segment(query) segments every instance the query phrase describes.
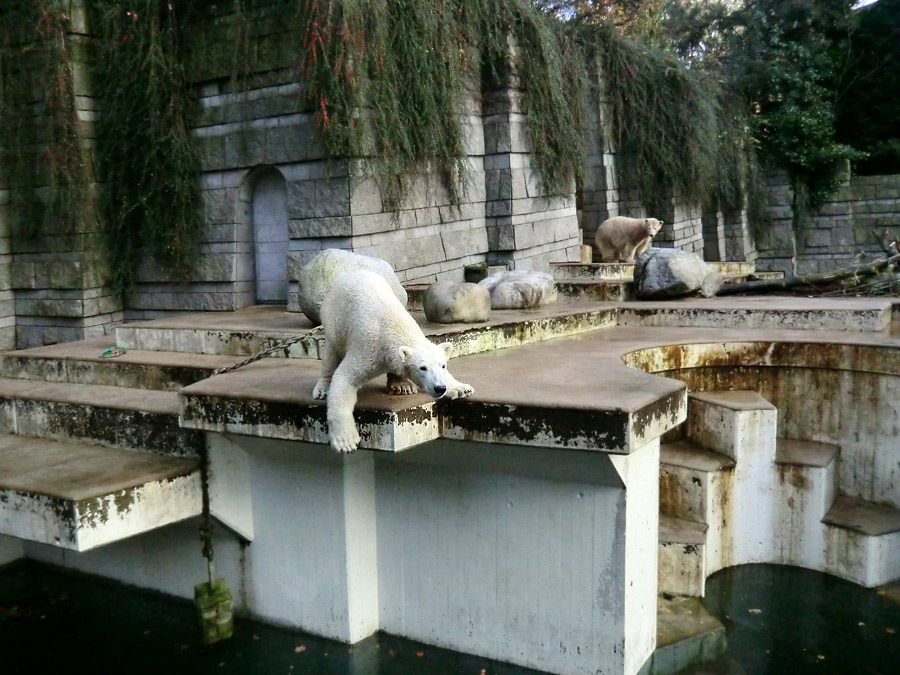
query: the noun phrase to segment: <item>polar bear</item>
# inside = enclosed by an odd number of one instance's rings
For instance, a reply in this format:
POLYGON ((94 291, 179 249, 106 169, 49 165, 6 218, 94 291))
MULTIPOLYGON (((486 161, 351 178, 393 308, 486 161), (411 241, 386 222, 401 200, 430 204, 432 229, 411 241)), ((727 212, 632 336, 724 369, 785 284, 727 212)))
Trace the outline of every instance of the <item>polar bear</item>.
POLYGON ((320 310, 324 334, 324 348, 321 375, 313 391, 314 399, 327 399, 327 416, 331 445, 339 453, 353 452, 361 441, 353 416, 359 386, 384 373, 405 378, 412 383, 406 391, 414 393, 417 387, 435 398, 453 399, 470 395, 475 391, 470 385, 457 381, 446 369, 450 342, 437 345, 428 340, 416 322, 396 297, 384 277, 370 270, 358 269, 342 274, 324 297, 320 310))
POLYGON ((663 222, 655 218, 634 218, 619 216, 605 220, 599 227, 596 236, 596 243, 601 255, 602 262, 632 262, 649 247, 651 239, 661 228, 663 222))

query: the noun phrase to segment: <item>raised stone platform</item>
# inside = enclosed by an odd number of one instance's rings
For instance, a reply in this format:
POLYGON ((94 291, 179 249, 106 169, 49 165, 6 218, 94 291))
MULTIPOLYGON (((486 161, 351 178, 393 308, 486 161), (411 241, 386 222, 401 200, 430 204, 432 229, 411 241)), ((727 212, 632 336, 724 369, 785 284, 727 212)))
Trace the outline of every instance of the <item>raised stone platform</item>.
POLYGON ((201 483, 197 460, 162 456, 158 454, 0 434, 0 530, 3 534, 79 551, 85 551, 197 515, 201 512, 201 483))
MULTIPOLYGON (((102 341, 6 354, 0 364, 0 422, 11 433, 45 434, 76 444, 119 444, 120 430, 141 429, 126 445, 160 451, 155 425, 176 425, 190 440, 188 458, 204 446, 210 451, 212 513, 227 526, 217 533, 217 569, 244 593, 239 601, 249 614, 353 643, 378 629, 555 673, 635 673, 648 664, 667 669, 667 657, 649 659, 656 646, 671 647, 658 637, 654 578, 668 565, 699 595, 704 577, 717 567, 774 555, 774 543, 756 552, 757 533, 783 531, 777 510, 759 501, 761 477, 797 488, 814 470, 839 483, 834 461, 806 470, 814 453, 775 447, 775 411, 791 411, 783 435, 798 437, 797 426, 821 421, 819 438, 859 439, 841 450, 842 482, 893 499, 896 471, 882 456, 894 441, 851 405, 854 421, 826 402, 862 391, 878 392, 878 419, 894 419, 900 370, 900 341, 883 326, 892 304, 879 300, 832 300, 805 311, 797 298, 729 298, 727 302, 694 300, 660 303, 665 325, 655 326, 650 303, 566 302, 528 312, 505 312, 484 325, 435 326, 415 314, 433 340, 451 340, 460 356, 450 362, 455 377, 476 387, 473 397, 445 403, 421 395, 390 397, 378 381, 363 388, 356 413, 365 447, 385 451, 338 456, 326 446, 325 405, 310 396, 319 372, 316 349, 284 353, 221 375, 206 378, 215 368, 236 363, 251 350, 297 334, 303 319, 274 306, 218 315, 188 315, 123 327, 120 336, 135 340, 118 359, 100 360, 102 341), (767 436, 745 435, 735 447, 658 445, 687 416, 686 391, 733 388, 754 392, 695 395, 717 442, 737 428, 758 429, 763 419, 767 436), (750 537, 735 537, 745 517, 765 523, 750 537), (661 478, 661 464, 686 485, 679 492, 661 478), (659 514, 659 502, 675 497, 684 510, 659 514), (231 353, 191 355, 183 350, 193 345, 231 353), (554 626, 559 638, 551 641, 536 625, 554 626), (108 385, 119 367, 126 387, 108 385), (91 434, 77 435, 85 419, 91 434)), ((195 527, 174 525, 94 552, 90 558, 59 558, 55 548, 26 543, 22 555, 76 567, 187 597, 192 592, 181 569, 199 569, 195 527)), ((874 551, 862 534, 840 528, 853 555, 878 555, 882 570, 863 581, 884 581, 894 539, 874 551)), ((828 570, 854 579, 853 571, 839 565, 828 570)))

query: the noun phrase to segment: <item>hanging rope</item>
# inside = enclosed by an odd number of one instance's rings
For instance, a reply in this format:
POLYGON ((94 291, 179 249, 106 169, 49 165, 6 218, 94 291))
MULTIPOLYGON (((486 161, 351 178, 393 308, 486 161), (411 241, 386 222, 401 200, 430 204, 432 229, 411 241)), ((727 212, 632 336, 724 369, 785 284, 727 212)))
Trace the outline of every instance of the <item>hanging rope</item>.
POLYGON ((229 366, 217 369, 213 372, 211 376, 215 376, 233 371, 273 354, 286 349, 293 344, 302 343, 308 348, 310 343, 315 339, 315 336, 323 331, 323 327, 320 325, 312 329, 309 333, 297 335, 276 344, 251 356, 239 363, 229 366))

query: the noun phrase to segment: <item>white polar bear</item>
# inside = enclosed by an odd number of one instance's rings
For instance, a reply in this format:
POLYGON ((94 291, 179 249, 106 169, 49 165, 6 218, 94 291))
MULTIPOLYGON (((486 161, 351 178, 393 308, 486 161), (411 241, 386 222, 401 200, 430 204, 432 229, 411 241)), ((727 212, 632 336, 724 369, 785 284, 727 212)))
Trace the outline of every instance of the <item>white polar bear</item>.
POLYGON ((353 416, 358 388, 371 379, 385 373, 405 378, 413 384, 406 391, 413 393, 416 386, 436 398, 453 399, 470 395, 474 390, 470 385, 458 382, 447 370, 447 353, 451 345, 447 343, 436 345, 428 340, 417 323, 399 301, 383 277, 371 271, 360 269, 344 273, 334 284, 323 300, 320 311, 324 334, 324 350, 321 375, 313 391, 314 399, 327 399, 327 416, 331 446, 340 453, 353 452, 358 446, 360 438, 353 416))
POLYGON ((606 263, 625 262, 634 262, 635 258, 640 256, 650 245, 652 237, 656 235, 664 223, 656 218, 634 218, 619 216, 605 220, 599 227, 596 236, 596 243, 601 255, 601 260, 606 263))

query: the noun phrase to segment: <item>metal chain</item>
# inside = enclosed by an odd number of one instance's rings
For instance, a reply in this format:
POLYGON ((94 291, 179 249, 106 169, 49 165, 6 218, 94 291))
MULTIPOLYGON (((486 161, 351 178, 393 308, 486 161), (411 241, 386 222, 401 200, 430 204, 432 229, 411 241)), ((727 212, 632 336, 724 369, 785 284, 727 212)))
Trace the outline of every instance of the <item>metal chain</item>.
POLYGON ((297 335, 259 352, 236 364, 214 370, 211 376, 215 376, 233 371, 259 360, 284 349, 296 343, 304 343, 305 345, 313 340, 314 336, 322 332, 323 328, 320 324, 308 333, 297 335))

